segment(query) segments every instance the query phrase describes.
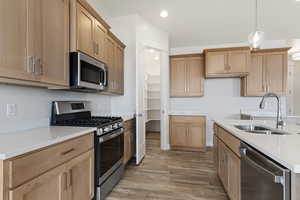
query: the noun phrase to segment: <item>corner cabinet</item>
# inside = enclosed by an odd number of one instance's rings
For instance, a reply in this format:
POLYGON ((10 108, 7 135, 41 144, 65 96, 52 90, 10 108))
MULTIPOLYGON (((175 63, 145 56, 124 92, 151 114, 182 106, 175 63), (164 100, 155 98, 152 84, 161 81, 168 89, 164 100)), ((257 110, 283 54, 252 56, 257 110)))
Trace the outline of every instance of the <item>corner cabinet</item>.
POLYGON ((241 200, 241 181, 240 177, 241 169, 241 164, 239 151, 240 141, 229 133, 220 127, 214 124, 214 155, 215 165, 220 179, 222 184, 230 199, 231 200, 241 200))
POLYGON ((170 97, 200 97, 204 96, 204 60, 202 54, 196 54, 194 55, 188 55, 170 56, 170 82, 171 86, 170 91, 170 97))
POLYGON ((171 116, 170 119, 170 144, 172 149, 188 150, 193 151, 201 151, 206 150, 206 117, 204 116, 171 116))
POLYGON ((1 176, 0 199, 7 200, 42 200, 92 200, 94 196, 94 161, 93 138, 93 134, 89 134, 55 145, 7 160, 1 161, 0 167, 1 171, 1 176))
POLYGON ((205 56, 205 77, 208 78, 212 78, 233 77, 242 77, 247 75, 248 73, 248 67, 250 63, 250 48, 248 47, 236 47, 234 48, 209 49, 204 50, 205 56))
POLYGON ((13 79, 17 83, 20 81, 31 81, 31 85, 45 85, 68 86, 69 82, 69 0, 55 0, 51 1, 45 0, 36 1, 32 0, 24 1, 16 3, 15 1, 7 0, 1 1, 0 15, 2 22, 0 26, 2 31, 0 38, 1 43, 0 50, 0 77, 3 79, 13 79))
POLYGON ((129 120, 124 123, 124 163, 125 165, 131 160, 134 155, 135 149, 135 119, 131 119, 133 120, 129 120))
POLYGON ((287 75, 288 67, 288 52, 289 48, 284 48, 280 49, 267 49, 252 51, 251 60, 251 64, 249 68, 250 74, 246 77, 242 78, 242 85, 241 90, 242 96, 262 96, 269 92, 275 93, 279 95, 286 95, 287 89, 287 79, 288 73, 287 75))

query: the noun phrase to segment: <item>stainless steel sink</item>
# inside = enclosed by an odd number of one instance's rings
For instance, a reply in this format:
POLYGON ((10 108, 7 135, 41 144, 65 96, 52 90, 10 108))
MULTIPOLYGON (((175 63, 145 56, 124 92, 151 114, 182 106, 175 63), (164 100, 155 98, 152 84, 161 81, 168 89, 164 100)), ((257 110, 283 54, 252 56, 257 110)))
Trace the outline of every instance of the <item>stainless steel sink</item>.
POLYGON ((260 126, 248 125, 235 125, 234 127, 240 130, 247 131, 270 131, 270 129, 260 126))
POLYGON ((270 135, 290 135, 289 133, 281 132, 282 131, 272 130, 261 126, 247 125, 235 125, 237 126, 233 126, 238 129, 246 132, 255 134, 270 135))

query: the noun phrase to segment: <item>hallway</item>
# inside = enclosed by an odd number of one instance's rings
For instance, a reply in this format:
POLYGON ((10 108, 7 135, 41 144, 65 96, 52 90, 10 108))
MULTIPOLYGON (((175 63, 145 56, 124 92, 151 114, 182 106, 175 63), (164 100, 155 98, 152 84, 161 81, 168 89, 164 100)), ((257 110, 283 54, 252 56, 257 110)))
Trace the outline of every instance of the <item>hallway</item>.
POLYGON ((161 151, 159 133, 147 133, 147 151, 146 156, 143 162, 140 166, 135 166, 134 163, 130 164, 127 168, 123 179, 106 200, 227 200, 227 197, 217 177, 216 170, 213 164, 213 159, 212 150, 205 153, 201 152, 161 151))

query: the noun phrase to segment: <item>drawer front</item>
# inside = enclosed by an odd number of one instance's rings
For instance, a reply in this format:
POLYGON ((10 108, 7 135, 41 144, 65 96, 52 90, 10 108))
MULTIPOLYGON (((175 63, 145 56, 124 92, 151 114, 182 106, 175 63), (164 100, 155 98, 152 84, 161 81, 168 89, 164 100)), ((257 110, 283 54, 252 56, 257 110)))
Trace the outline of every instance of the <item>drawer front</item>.
POLYGON ((240 146, 240 140, 235 137, 222 128, 219 127, 218 130, 218 137, 231 149, 234 153, 240 157, 240 150, 239 152, 240 146))
POLYGON ((172 122, 183 123, 203 123, 203 117, 205 116, 171 116, 171 118, 172 122))
POLYGON ((38 176, 59 165, 93 148, 94 144, 94 134, 90 134, 78 138, 45 148, 44 149, 21 156, 8 161, 9 185, 10 188, 14 188, 38 176))

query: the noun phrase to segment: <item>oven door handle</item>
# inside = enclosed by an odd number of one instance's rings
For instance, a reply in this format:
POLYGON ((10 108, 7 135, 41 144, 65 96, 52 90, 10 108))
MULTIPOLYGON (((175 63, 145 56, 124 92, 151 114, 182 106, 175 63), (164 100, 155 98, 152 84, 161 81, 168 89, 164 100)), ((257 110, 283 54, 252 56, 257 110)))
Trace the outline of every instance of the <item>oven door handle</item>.
POLYGON ((123 135, 124 129, 122 128, 118 130, 109 135, 105 136, 102 136, 99 138, 99 142, 100 144, 105 142, 116 137, 120 136, 122 133, 123 135))

